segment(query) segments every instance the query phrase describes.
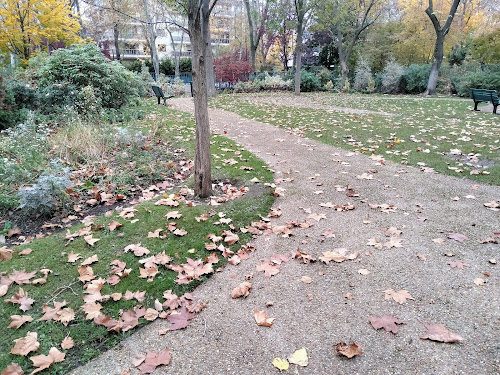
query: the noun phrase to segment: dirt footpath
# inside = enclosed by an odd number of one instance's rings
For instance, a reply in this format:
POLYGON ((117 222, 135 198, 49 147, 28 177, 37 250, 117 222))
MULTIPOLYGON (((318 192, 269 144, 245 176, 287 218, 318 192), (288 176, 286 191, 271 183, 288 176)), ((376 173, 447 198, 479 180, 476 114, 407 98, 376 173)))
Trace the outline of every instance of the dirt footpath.
MULTIPOLYGON (((324 375, 383 374, 461 374, 488 375, 500 373, 500 266, 499 244, 480 242, 500 232, 500 212, 486 208, 483 203, 500 199, 500 187, 477 185, 474 181, 430 173, 386 161, 384 166, 380 161, 293 135, 284 130, 220 110, 210 110, 211 126, 214 132, 223 133, 260 157, 274 170, 276 179, 294 178, 292 182, 282 181, 277 187, 285 189, 274 205, 282 210, 282 216, 271 221, 274 226, 292 221, 312 223, 309 228, 294 228, 290 237, 274 234, 259 236, 254 242, 257 251, 237 266, 228 266, 196 290, 194 294, 209 305, 192 322, 189 327, 160 336, 157 332, 169 323, 158 319, 72 374, 119 374, 128 368, 135 375, 131 360, 136 354, 171 348, 172 358, 170 365, 159 367, 154 374, 275 374, 280 373, 271 363, 275 357, 287 358, 297 349, 306 348, 310 363, 305 367, 291 365, 287 373, 324 375), (347 248, 350 253, 359 252, 357 259, 327 265, 322 262, 304 264, 295 259, 283 263, 277 276, 269 277, 255 270, 261 259, 278 254, 288 255, 299 248, 315 258, 334 248, 347 248), (425 331, 424 323, 442 323, 463 338, 463 342, 450 344, 420 339, 425 331), (396 334, 373 328, 368 319, 373 315, 380 316, 385 314, 392 315, 403 321, 396 334), (332 347, 339 342, 354 342, 362 348, 364 354, 350 359, 338 355, 332 347), (246 299, 230 299, 231 291, 251 273, 253 287, 246 299), (385 290, 407 290, 413 298, 401 304, 385 298, 385 290), (252 315, 256 307, 275 319, 271 328, 257 326, 252 315), (333 205, 346 208, 354 204, 354 209, 339 212, 333 205), (310 283, 300 281, 304 275, 312 278, 310 283), (354 191, 345 191, 347 184, 354 191)), ((182 98, 168 101, 174 108, 192 112, 192 100, 182 98)))

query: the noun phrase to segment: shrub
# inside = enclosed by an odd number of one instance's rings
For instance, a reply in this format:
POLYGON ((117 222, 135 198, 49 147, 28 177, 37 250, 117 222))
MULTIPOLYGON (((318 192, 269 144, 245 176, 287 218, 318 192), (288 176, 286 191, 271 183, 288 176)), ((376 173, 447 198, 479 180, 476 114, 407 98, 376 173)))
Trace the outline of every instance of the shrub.
POLYGON ((234 92, 237 93, 251 93, 260 91, 262 87, 261 85, 261 81, 255 80, 256 81, 241 82, 237 83, 234 87, 234 92))
POLYGON ((3 82, 3 78, 0 74, 0 130, 6 129, 10 127, 15 125, 19 117, 19 113, 15 109, 15 99, 12 91, 7 89, 3 82))
MULTIPOLYGON (((139 93, 141 97, 149 96, 153 95, 151 86, 155 84, 155 83, 152 76, 149 71, 148 66, 147 68, 146 64, 142 63, 141 69, 140 72, 140 79, 142 83, 142 86, 141 84, 142 89, 140 93, 139 93)), ((160 76, 162 75, 160 72, 160 76)))
POLYGON ((252 69, 249 61, 245 60, 240 60, 233 56, 225 56, 218 58, 214 59, 214 69, 216 74, 216 78, 217 82, 228 82, 234 84, 241 81, 245 81, 248 79, 248 75, 251 73, 252 69))
POLYGON ((69 168, 63 167, 57 160, 52 160, 48 168, 37 178, 36 183, 29 187, 23 187, 19 190, 18 195, 20 201, 19 208, 26 214, 47 214, 52 212, 67 200, 68 195, 66 191, 72 184, 71 179, 72 175, 69 168))
POLYGON ((7 83, 7 88, 12 94, 14 99, 15 105, 15 109, 18 110, 22 109, 35 110, 39 105, 39 97, 37 89, 23 82, 16 80, 9 80, 7 83))
POLYGON ((96 94, 94 88, 91 86, 87 86, 82 88, 78 99, 74 102, 74 106, 77 111, 81 116, 83 120, 88 121, 98 122, 100 121, 102 105, 101 100, 96 94))
POLYGON ((474 88, 481 89, 495 90, 500 91, 500 72, 470 72, 464 75, 452 78, 452 91, 456 92, 459 96, 466 97, 470 97, 470 89, 474 88))
POLYGON ((332 91, 334 89, 334 85, 332 81, 330 79, 324 86, 325 90, 330 91, 332 91))
POLYGON ((411 64, 406 70, 404 78, 405 84, 405 90, 407 93, 416 94, 422 93, 426 90, 431 68, 431 64, 411 64))
POLYGON ((54 52, 51 56, 47 58, 45 63, 41 68, 39 84, 41 88, 57 83, 74 85, 80 89, 87 86, 91 86, 95 89, 95 94, 101 101, 104 108, 118 108, 132 101, 138 97, 138 88, 141 84, 138 76, 134 73, 127 70, 124 66, 117 62, 112 62, 108 61, 95 44, 88 44, 86 45, 75 45, 67 49, 60 49, 54 52))
POLYGON ((265 73, 264 78, 260 83, 262 89, 267 90, 291 90, 292 88, 292 80, 285 80, 279 75, 270 76, 269 74, 265 73))
POLYGON ((189 72, 189 74, 192 70, 192 62, 190 58, 181 58, 179 61, 179 68, 180 72, 189 72))
MULTIPOLYGON (((319 90, 321 88, 319 82, 318 77, 313 73, 308 72, 302 69, 301 73, 301 77, 300 90, 303 92, 310 92, 319 90)), ((294 87, 295 83, 295 79, 293 79, 292 83, 292 87, 294 87)))
POLYGON ((373 80, 373 77, 370 66, 366 60, 361 60, 356 68, 355 73, 354 86, 354 90, 361 91, 367 91, 371 81, 373 80))
POLYGON ((37 106, 43 114, 57 113, 61 109, 68 106, 73 106, 78 100, 80 93, 78 87, 68 84, 57 83, 39 89, 37 93, 38 101, 37 106))
POLYGON ((401 82, 405 72, 405 68, 394 60, 390 60, 384 69, 382 76, 382 92, 387 93, 397 93, 401 91, 400 88, 401 82))
POLYGON ((321 68, 318 73, 317 71, 317 75, 319 82, 320 86, 322 87, 326 85, 332 79, 332 75, 330 70, 325 68, 321 68))

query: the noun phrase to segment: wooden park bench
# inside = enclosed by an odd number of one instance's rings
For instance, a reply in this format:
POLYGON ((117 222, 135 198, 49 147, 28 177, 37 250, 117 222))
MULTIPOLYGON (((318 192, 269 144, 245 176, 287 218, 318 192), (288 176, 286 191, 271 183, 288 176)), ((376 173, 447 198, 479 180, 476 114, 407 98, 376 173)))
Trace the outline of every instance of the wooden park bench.
POLYGON ((497 90, 472 89, 470 89, 471 97, 475 103, 474 111, 478 111, 477 107, 480 102, 491 102, 493 105, 493 113, 496 114, 497 112, 497 108, 499 104, 499 99, 497 90))
POLYGON ((163 103, 166 107, 166 99, 174 97, 171 95, 165 95, 162 90, 159 86, 152 86, 153 91, 156 96, 158 100, 158 105, 160 105, 160 99, 163 99, 163 103))

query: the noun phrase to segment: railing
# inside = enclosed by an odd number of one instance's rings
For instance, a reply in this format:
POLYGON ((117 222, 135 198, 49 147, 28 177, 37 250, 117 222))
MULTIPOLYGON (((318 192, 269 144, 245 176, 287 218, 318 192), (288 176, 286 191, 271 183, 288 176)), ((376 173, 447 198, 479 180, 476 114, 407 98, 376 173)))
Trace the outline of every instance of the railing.
POLYGON ((211 38, 211 43, 216 44, 229 44, 230 40, 225 38, 211 38))

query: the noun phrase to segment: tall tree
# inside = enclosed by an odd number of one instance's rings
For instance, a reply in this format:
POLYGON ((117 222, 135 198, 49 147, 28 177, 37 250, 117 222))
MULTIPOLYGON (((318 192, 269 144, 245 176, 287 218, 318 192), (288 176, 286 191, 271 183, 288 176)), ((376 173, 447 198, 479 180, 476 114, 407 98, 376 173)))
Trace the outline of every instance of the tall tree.
POLYGON ((433 0, 428 0, 429 5, 425 12, 432 22, 436 35, 436 40, 434 49, 433 60, 426 91, 425 91, 424 95, 430 95, 435 94, 439 75, 439 71, 444 57, 444 44, 445 38, 449 31, 459 4, 461 0, 453 0, 452 4, 444 25, 442 25, 435 12, 434 13, 433 0))
POLYGON ((185 0, 185 2, 177 2, 183 6, 188 17, 188 28, 192 50, 192 66, 193 88, 196 124, 194 176, 194 194, 204 198, 210 196, 212 192, 211 167, 210 138, 210 129, 208 113, 208 99, 206 71, 206 54, 208 49, 206 45, 212 42, 205 39, 210 35, 204 31, 209 25, 210 15, 218 0, 185 0))
POLYGON ((43 49, 46 42, 55 42, 60 41, 67 45, 77 42, 82 39, 78 34, 81 28, 76 17, 72 15, 69 1, 63 0, 41 0, 36 2, 20 0, 0 0, 0 50, 7 51, 19 56, 23 61, 27 61, 31 56, 34 51, 43 49))
POLYGON ((155 81, 157 81, 159 76, 159 60, 157 48, 156 43, 157 35, 155 26, 155 22, 153 22, 153 19, 150 14, 150 8, 149 10, 150 5, 148 4, 148 0, 142 0, 143 8, 147 23, 148 27, 148 32, 150 40, 149 42, 150 46, 150 52, 153 64, 155 75, 155 81))
POLYGON ((268 15, 269 0, 262 1, 254 0, 243 0, 247 15, 249 29, 250 51, 250 60, 253 71, 255 71, 256 65, 256 53, 262 38, 265 32, 265 22, 267 21, 268 15))
POLYGON ((321 8, 317 12, 316 19, 320 27, 329 30, 333 39, 336 40, 340 65, 342 74, 342 78, 344 82, 348 79, 349 69, 348 63, 349 59, 352 55, 354 48, 359 41, 363 32, 376 22, 381 13, 379 7, 381 0, 349 0, 345 1, 337 0, 327 0, 321 8))

